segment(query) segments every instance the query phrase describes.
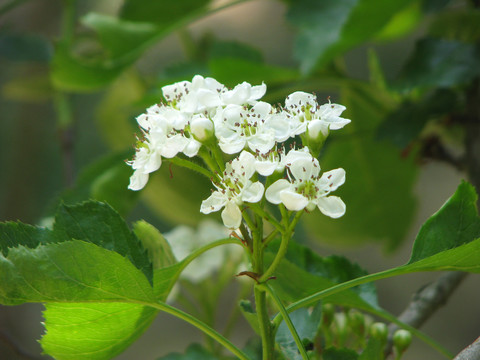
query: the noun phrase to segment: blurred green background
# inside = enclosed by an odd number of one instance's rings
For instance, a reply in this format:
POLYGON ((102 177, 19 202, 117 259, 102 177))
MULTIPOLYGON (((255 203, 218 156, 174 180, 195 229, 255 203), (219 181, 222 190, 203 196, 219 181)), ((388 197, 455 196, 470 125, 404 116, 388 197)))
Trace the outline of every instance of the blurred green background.
MULTIPOLYGON (((335 221, 314 213, 306 217, 298 236, 313 245, 321 254, 342 253, 372 272, 405 263, 418 227, 453 193, 461 178, 468 178, 478 187, 480 182, 472 138, 480 118, 477 104, 480 69, 480 14, 477 1, 415 0, 376 1, 370 0, 232 1, 104 1, 4 0, 0 2, 0 221, 15 220, 45 225, 59 201, 72 203, 92 198, 108 202, 131 221, 143 218, 164 232, 182 221, 192 225, 206 217, 198 212, 200 201, 210 193, 208 182, 181 169, 162 167, 141 194, 126 190, 131 170, 123 161, 132 157, 136 130, 135 117, 160 99, 160 87, 175 81, 191 79, 195 73, 213 77, 231 87, 242 81, 268 84, 265 100, 282 104, 286 95, 297 90, 317 93, 320 103, 328 97, 348 107, 343 116, 353 120, 340 134, 332 133, 320 158, 323 170, 345 167, 348 181, 339 192, 349 208, 345 217, 335 221)), ((480 334, 478 281, 471 275, 448 304, 423 329, 456 354, 480 334)), ((152 328, 119 359, 153 359, 170 351, 181 350, 199 335, 192 329, 161 314, 152 328)), ((35 341, 42 332, 39 305, 0 308, 0 330, 29 353, 41 352, 35 341)), ((406 306, 413 292, 439 274, 422 274, 378 283, 380 303, 396 315, 406 306)), ((405 359, 441 358, 418 341, 405 359)), ((0 341, 0 358, 15 359, 6 341, 0 341)), ((247 339, 244 325, 237 332, 238 342, 247 339)))

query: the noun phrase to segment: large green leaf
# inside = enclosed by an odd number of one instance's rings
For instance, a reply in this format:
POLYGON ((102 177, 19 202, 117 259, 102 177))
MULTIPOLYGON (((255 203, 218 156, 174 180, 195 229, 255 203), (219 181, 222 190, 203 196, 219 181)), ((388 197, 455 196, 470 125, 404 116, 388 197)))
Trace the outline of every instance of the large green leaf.
POLYGON ((78 240, 73 240, 60 243, 41 245, 34 249, 30 249, 22 246, 10 249, 7 257, 0 256, 0 303, 8 305, 14 305, 29 302, 61 302, 98 301, 111 302, 115 301, 150 302, 154 301, 153 290, 145 276, 133 266, 131 262, 117 253, 100 247, 94 244, 78 240))
POLYGON ((359 44, 369 39, 381 30, 402 9, 409 5, 410 1, 398 0, 380 2, 373 0, 329 0, 323 1, 307 0, 291 1, 287 17, 298 29, 298 33, 295 46, 295 56, 299 61, 302 72, 311 72, 317 63, 323 64, 334 57, 359 44))
POLYGON ((155 309, 136 304, 122 303, 47 303, 44 313, 46 332, 40 342, 44 351, 58 360, 104 360, 111 359, 123 351, 137 338, 145 331, 157 314, 155 309))
MULTIPOLYGON (((342 283, 352 279, 366 275, 365 271, 361 269, 358 265, 350 263, 347 259, 339 256, 332 256, 323 258, 304 246, 291 242, 288 249, 286 257, 282 260, 275 273, 276 279, 270 283, 282 300, 290 302, 294 302, 300 299, 311 295, 323 289, 327 289, 335 284, 342 283)), ((366 284, 354 289, 324 299, 324 302, 370 310, 378 307, 375 287, 371 284, 366 284)), ((266 259, 267 263, 273 259, 276 252, 274 246, 271 246, 266 254, 266 259)))
POLYGON ((302 217, 311 238, 332 244, 351 245, 369 241, 382 241, 387 249, 393 249, 404 239, 413 216, 416 202, 413 195, 413 187, 416 177, 417 169, 412 159, 402 158, 400 152, 394 145, 376 140, 377 129, 384 117, 396 104, 387 93, 379 91, 376 87, 352 83, 342 91, 341 103, 348 108, 343 115, 353 121, 338 133, 332 131, 324 152, 320 159, 323 172, 340 167, 346 169, 346 182, 334 193, 343 199, 347 206, 346 214, 338 219, 331 219, 316 211, 302 217))
POLYGON ((404 90, 410 90, 416 87, 424 88, 433 87, 450 87, 467 83, 480 74, 480 46, 453 40, 447 40, 431 38, 424 38, 417 42, 413 53, 403 68, 397 81, 396 86, 404 90))
POLYGON ((152 282, 153 277, 152 266, 145 249, 134 233, 130 231, 125 222, 109 205, 93 201, 89 201, 81 204, 72 206, 64 205, 60 205, 55 216, 54 232, 63 238, 68 239, 80 239, 91 242, 106 249, 113 250, 129 259, 133 265, 143 272, 148 279, 152 282))

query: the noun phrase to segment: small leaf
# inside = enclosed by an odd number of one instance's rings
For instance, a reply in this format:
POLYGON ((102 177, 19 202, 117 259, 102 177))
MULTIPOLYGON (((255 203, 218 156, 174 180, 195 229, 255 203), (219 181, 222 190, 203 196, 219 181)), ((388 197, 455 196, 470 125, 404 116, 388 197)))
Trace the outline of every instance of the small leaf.
POLYGON ((36 227, 18 222, 8 222, 4 223, 0 223, 0 249, 3 256, 7 256, 10 249, 11 248, 22 246, 33 249, 40 245, 58 241, 58 240, 51 230, 44 228, 36 227))
POLYGON ((44 351, 58 360, 106 360, 111 359, 122 352, 146 330, 159 311, 141 305, 116 302, 112 303, 46 303, 46 309, 43 313, 46 331, 40 342, 44 351))
POLYGON ((424 88, 433 87, 448 87, 465 84, 480 74, 480 46, 454 41, 430 38, 426 38, 418 41, 412 54, 401 72, 396 84, 399 89, 406 90, 410 90, 416 87, 424 88))
MULTIPOLYGON (((322 317, 321 305, 319 302, 314 308, 301 308, 289 314, 291 320, 298 334, 300 339, 304 344, 308 343, 313 344, 316 335, 320 326, 322 317)), ((285 322, 282 322, 278 329, 275 339, 286 358, 291 360, 298 359, 302 359, 292 335, 285 322)))
POLYGON ((154 302, 153 291, 144 275, 133 266, 131 262, 117 253, 83 241, 75 240, 59 243, 41 245, 34 249, 30 249, 22 246, 10 249, 7 257, 0 256, 0 303, 7 305, 15 305, 27 302, 74 302, 97 301, 109 301, 154 302))
POLYGON ((453 196, 443 205, 441 209, 426 221, 420 230, 414 243, 409 265, 423 259, 450 249, 458 247, 480 237, 480 220, 476 206, 477 195, 473 186, 466 182, 462 182, 453 196))
POLYGON ((242 300, 239 302, 239 306, 242 313, 245 318, 250 325, 253 330, 258 334, 260 334, 259 326, 258 321, 257 315, 253 307, 251 302, 248 300, 242 300))
POLYGON ((91 201, 72 206, 62 205, 58 208, 55 218, 54 231, 62 237, 70 239, 80 239, 91 242, 106 249, 115 251, 121 255, 127 257, 132 263, 135 266, 145 274, 149 281, 153 281, 152 265, 149 260, 146 252, 141 243, 137 238, 128 228, 124 220, 107 204, 91 201))

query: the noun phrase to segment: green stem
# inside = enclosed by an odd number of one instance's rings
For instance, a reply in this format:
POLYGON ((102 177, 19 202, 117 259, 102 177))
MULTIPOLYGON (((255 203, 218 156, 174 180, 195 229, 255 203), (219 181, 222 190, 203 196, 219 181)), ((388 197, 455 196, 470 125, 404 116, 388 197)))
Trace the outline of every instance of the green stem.
POLYGON ((262 360, 269 360, 273 359, 274 347, 272 329, 271 322, 269 318, 267 310, 266 297, 266 292, 260 289, 257 283, 254 288, 255 303, 256 307, 257 316, 262 343, 262 360))
POLYGON ((185 321, 189 323, 210 337, 215 340, 227 349, 240 359, 245 360, 250 360, 248 356, 244 353, 227 339, 220 334, 212 328, 206 324, 191 315, 180 310, 165 303, 157 302, 159 303, 138 302, 143 305, 155 308, 161 311, 165 312, 185 321))
POLYGON ((257 204, 249 204, 249 207, 257 214, 268 221, 279 231, 283 232, 283 228, 279 221, 273 217, 270 213, 266 212, 262 207, 257 204))
POLYGON ((61 41, 65 46, 70 47, 73 41, 74 36, 75 22, 75 8, 76 0, 64 0, 64 4, 62 17, 61 32, 61 41))
POLYGON ((280 312, 292 335, 300 353, 303 359, 309 360, 308 355, 298 334, 295 327, 290 318, 281 300, 278 296, 268 284, 264 283, 257 286, 266 291, 272 298, 275 302, 280 312))
POLYGON ((188 160, 177 157, 173 157, 175 158, 166 159, 164 160, 171 163, 197 172, 205 176, 209 179, 212 179, 213 175, 214 174, 203 167, 192 162, 188 160))
POLYGON ((202 147, 200 150, 198 154, 202 159, 208 167, 212 173, 217 174, 221 178, 223 174, 221 169, 216 163, 211 156, 206 148, 202 147))
POLYGON ((295 216, 292 222, 289 224, 287 229, 283 231, 281 243, 278 251, 273 261, 267 270, 262 275, 259 280, 260 283, 267 281, 273 274, 278 266, 285 256, 288 248, 288 244, 296 224, 303 213, 303 211, 299 211, 295 216))

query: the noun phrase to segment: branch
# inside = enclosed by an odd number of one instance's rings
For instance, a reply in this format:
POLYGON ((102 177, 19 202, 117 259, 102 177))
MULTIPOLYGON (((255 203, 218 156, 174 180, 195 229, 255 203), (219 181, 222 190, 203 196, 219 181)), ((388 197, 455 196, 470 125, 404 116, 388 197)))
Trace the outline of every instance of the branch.
POLYGON ((480 337, 479 337, 470 345, 458 354, 453 360, 479 360, 480 358, 480 337))
MULTIPOLYGON (((415 294, 407 307, 398 318, 402 322, 416 328, 421 327, 433 314, 436 310, 445 304, 450 296, 468 274, 463 272, 448 272, 440 277, 435 281, 422 288, 415 294)), ((392 323, 389 327, 389 336, 387 346, 385 352, 388 356, 392 351, 393 342, 392 340, 394 332, 400 328, 396 325, 392 323)))

